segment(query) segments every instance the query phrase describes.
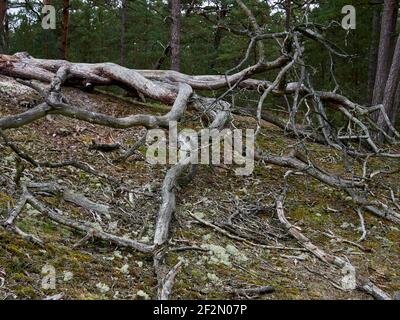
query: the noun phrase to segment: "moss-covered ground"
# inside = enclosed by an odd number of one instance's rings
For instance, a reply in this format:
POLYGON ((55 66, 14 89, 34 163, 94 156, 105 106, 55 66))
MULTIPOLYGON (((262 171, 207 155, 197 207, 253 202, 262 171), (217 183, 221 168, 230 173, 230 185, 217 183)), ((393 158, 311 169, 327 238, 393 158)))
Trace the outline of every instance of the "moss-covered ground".
MULTIPOLYGON (((249 298, 227 293, 232 288, 271 285, 276 288, 275 293, 255 298, 260 299, 372 299, 367 295, 357 291, 344 292, 332 285, 330 281, 340 281, 340 271, 324 264, 302 250, 298 243, 284 233, 270 205, 274 200, 273 195, 281 190, 286 169, 259 163, 250 177, 237 177, 230 166, 207 167, 202 165, 194 180, 179 193, 177 211, 173 219, 171 247, 196 246, 209 251, 168 252, 166 263, 171 267, 181 259, 185 262, 177 276, 172 296, 175 299, 212 299, 249 298), (300 250, 269 249, 230 239, 190 217, 189 212, 217 224, 222 224, 235 212, 241 213, 236 227, 273 246, 295 247, 300 250), (250 210, 255 204, 262 208, 255 213, 250 210), (269 236, 269 231, 280 235, 279 239, 269 236)), ((18 227, 41 238, 46 244, 42 247, 26 242, 0 226, 0 277, 5 280, 0 290, 0 299, 39 299, 62 293, 65 299, 143 299, 156 297, 157 285, 151 257, 104 242, 92 240, 77 247, 73 246, 85 235, 51 222, 38 212, 28 206, 17 219, 18 227), (44 266, 52 265, 57 273, 55 289, 43 289, 44 266)), ((10 138, 37 159, 56 161, 74 159, 82 161, 132 187, 137 191, 130 195, 111 188, 105 180, 71 168, 38 170, 26 164, 29 179, 36 181, 57 181, 99 202, 108 204, 113 208, 111 217, 100 217, 53 197, 40 197, 47 205, 58 208, 73 218, 100 224, 105 230, 145 241, 151 241, 159 203, 159 190, 167 167, 149 165, 144 160, 145 147, 126 163, 114 163, 117 153, 105 154, 88 149, 93 140, 104 143, 119 142, 126 146, 133 145, 142 134, 141 129, 117 130, 107 129, 56 116, 53 120, 44 119, 23 128, 6 131, 10 138)), ((286 217, 304 232, 315 244, 328 251, 348 258, 362 273, 391 294, 400 290, 400 227, 364 212, 368 237, 362 244, 364 250, 340 239, 356 242, 360 236, 358 216, 345 194, 306 176, 292 176, 286 204, 286 217), (328 237, 329 232, 337 237, 328 237)), ((68 89, 70 99, 77 104, 107 113, 121 116, 134 113, 164 113, 167 107, 158 105, 138 105, 101 93, 83 93, 68 89)), ((19 190, 14 188, 12 182, 15 172, 15 155, 0 141, 0 218, 4 218, 18 198, 19 190)), ((317 163, 334 174, 345 172, 339 155, 325 147, 309 143, 308 149, 317 163)), ((286 137, 275 127, 265 124, 264 133, 257 142, 266 149, 283 154, 295 141, 286 137)), ((25 107, 0 101, 0 116, 23 111, 25 107)), ((399 174, 385 178, 385 184, 390 185, 399 198, 399 174)), ((254 120, 237 116, 234 123, 239 126, 254 126, 254 120)), ((396 167, 396 161, 373 160, 371 167, 387 166, 396 167)), ((354 163, 353 170, 360 170, 360 164, 354 163)), ((382 186, 377 183, 376 190, 382 190, 382 186)))

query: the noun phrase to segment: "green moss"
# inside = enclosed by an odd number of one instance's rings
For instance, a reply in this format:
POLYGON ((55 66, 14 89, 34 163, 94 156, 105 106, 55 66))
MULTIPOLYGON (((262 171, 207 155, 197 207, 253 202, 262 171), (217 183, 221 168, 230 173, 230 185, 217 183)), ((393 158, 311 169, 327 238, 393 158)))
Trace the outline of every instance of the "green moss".
POLYGON ((56 225, 50 222, 44 222, 41 226, 41 230, 45 233, 51 235, 58 233, 58 229, 60 229, 56 225))
POLYGON ((89 175, 82 171, 79 171, 79 180, 83 182, 87 182, 89 179, 90 178, 89 175))
POLYGON ((12 201, 12 198, 6 194, 0 192, 0 206, 1 208, 4 204, 5 205, 11 201, 12 201))
MULTIPOLYGON (((189 261, 178 273, 173 290, 173 298, 200 299, 228 299, 237 297, 222 291, 222 286, 216 285, 207 279, 207 273, 216 274, 226 287, 247 287, 271 285, 276 289, 276 293, 256 298, 265 299, 320 299, 330 295, 331 286, 322 283, 320 277, 306 273, 303 267, 313 261, 299 261, 295 266, 292 259, 285 259, 282 255, 297 255, 297 253, 248 247, 237 241, 231 240, 203 225, 194 223, 186 228, 186 221, 192 220, 185 212, 186 210, 205 211, 208 220, 216 222, 224 221, 232 212, 204 208, 204 204, 193 205, 204 197, 223 201, 228 199, 214 191, 216 187, 239 196, 244 202, 251 203, 260 198, 258 192, 281 187, 283 175, 287 169, 262 164, 255 167, 255 175, 261 183, 252 185, 252 180, 241 180, 210 166, 201 166, 199 170, 198 188, 185 188, 186 208, 181 201, 176 214, 183 223, 172 230, 174 239, 187 240, 189 245, 201 245, 205 243, 225 246, 230 243, 245 251, 250 260, 245 264, 235 260, 244 270, 234 264, 230 267, 223 265, 196 264, 206 253, 191 251, 167 254, 166 263, 170 269, 182 257, 189 261), (270 267, 261 266, 260 260, 264 260, 270 267), (215 182, 216 175, 223 178, 215 182), (213 233, 211 238, 202 237, 213 233)), ((40 288, 41 270, 46 263, 55 266, 57 274, 57 292, 63 292, 69 299, 110 299, 117 290, 125 298, 141 289, 152 297, 156 296, 157 281, 154 275, 151 258, 128 250, 123 255, 132 254, 128 261, 117 259, 111 261, 103 259, 110 256, 115 247, 103 241, 90 242, 78 248, 72 248, 73 243, 85 236, 52 222, 42 215, 28 216, 23 214, 17 221, 18 226, 25 231, 37 235, 45 241, 44 249, 30 244, 0 227, 0 265, 7 274, 7 286, 21 298, 40 298, 53 292, 40 292, 40 288), (99 281, 114 289, 105 295, 100 294, 96 286, 99 281), (129 263, 130 277, 118 271, 124 263, 129 263), (63 271, 73 272, 73 279, 67 282, 62 281, 63 271), (136 261, 144 261, 144 267, 136 267, 136 261)), ((335 234, 356 241, 359 235, 351 230, 343 230, 339 227, 344 220, 358 225, 357 215, 349 214, 351 203, 346 203, 344 193, 326 187, 317 180, 307 177, 292 176, 290 180, 290 188, 285 206, 287 216, 292 223, 303 222, 302 229, 317 245, 326 250, 347 249, 347 244, 334 243, 314 230, 331 229, 335 234), (326 210, 327 205, 341 212, 335 213, 326 210)), ((387 264, 381 269, 388 281, 383 284, 390 292, 400 288, 397 258, 400 233, 394 230, 380 233, 383 238, 387 237, 391 242, 373 237, 377 231, 371 230, 371 225, 378 225, 378 219, 366 214, 366 224, 370 233, 363 246, 375 249, 374 253, 366 253, 362 256, 354 255, 351 260, 364 273, 371 266, 371 277, 375 279, 374 268, 378 269, 380 264, 387 264)), ((132 184, 147 184, 153 175, 143 173, 150 170, 145 161, 128 161, 118 165, 113 173, 131 175, 132 184)), ((269 149, 271 153, 284 154, 286 148, 294 141, 278 135, 276 130, 267 128, 265 136, 259 135, 258 139, 262 148, 269 149)), ((316 163, 327 170, 343 175, 343 166, 339 163, 332 164, 317 160, 333 153, 317 145, 311 145, 311 157, 316 159, 316 163)), ((64 180, 98 189, 96 184, 105 182, 76 169, 71 176, 61 176, 64 180)), ((88 220, 81 210, 54 197, 40 198, 50 206, 58 207, 71 214, 71 218, 88 220)), ((272 208, 260 216, 270 225, 281 227, 272 208)), ((139 112, 165 113, 161 104, 153 109, 141 106, 139 112)), ((280 241, 282 245, 300 247, 296 240, 288 236, 280 241)), ((6 208, 12 199, 5 194, 0 194, 0 207, 6 208)), ((86 159, 102 170, 102 162, 86 159)), ((357 297, 355 293, 347 292, 340 297, 357 297)), ((134 144, 137 139, 129 138, 124 142, 134 144)), ((139 152, 146 154, 146 147, 140 147, 139 152)), ((91 143, 92 136, 86 135, 87 143, 91 143)), ((378 161, 372 165, 378 167, 383 163, 378 161)), ((239 127, 248 127, 247 123, 240 123, 239 127)), ((38 139, 43 143, 46 139, 39 135, 38 139)), ((151 170, 166 169, 159 166, 151 170)), ((312 268, 318 270, 319 262, 312 268)), ((230 205, 225 203, 226 208, 231 209, 230 205)), ((397 183, 394 176, 392 183, 397 183)), ((72 172, 65 170, 66 175, 72 172)))
POLYGON ((300 220, 304 219, 311 215, 312 214, 309 208, 301 206, 296 206, 290 213, 290 215, 293 219, 300 220))
POLYGON ((386 235, 387 238, 391 241, 395 243, 400 243, 400 232, 398 231, 396 231, 392 230, 394 231, 389 231, 386 235))
POLYGON ((199 278, 203 276, 204 275, 204 271, 201 271, 197 269, 193 269, 192 271, 191 269, 191 275, 196 278, 199 278))
POLYGON ((363 246, 368 249, 373 250, 379 249, 381 246, 378 242, 369 240, 368 236, 366 240, 366 241, 363 242, 363 246))
POLYGON ((24 274, 22 273, 17 273, 12 275, 13 279, 14 280, 18 282, 24 282, 28 283, 32 282, 32 280, 24 274))
POLYGON ((27 286, 20 286, 22 287, 18 287, 16 291, 15 289, 15 292, 19 298, 33 299, 37 298, 37 294, 33 287, 27 286))
POLYGON ((47 203, 51 206, 58 206, 60 203, 62 199, 60 196, 53 196, 51 197, 46 197, 46 203, 47 203))
POLYGON ((13 244, 9 244, 5 246, 6 250, 10 253, 14 255, 24 256, 24 253, 21 247, 17 245, 13 244))
POLYGON ((72 260, 73 259, 78 262, 89 262, 93 261, 93 257, 89 255, 81 253, 82 252, 76 251, 71 250, 70 252, 69 250, 69 258, 70 256, 72 260))
POLYGON ((147 151, 148 148, 146 146, 142 146, 140 147, 136 150, 142 154, 142 155, 146 155, 147 151))

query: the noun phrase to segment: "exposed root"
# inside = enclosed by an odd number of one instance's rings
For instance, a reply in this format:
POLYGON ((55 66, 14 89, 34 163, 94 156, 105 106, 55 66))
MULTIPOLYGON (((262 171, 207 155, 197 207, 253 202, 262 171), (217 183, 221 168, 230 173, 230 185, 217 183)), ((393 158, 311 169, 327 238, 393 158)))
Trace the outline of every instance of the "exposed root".
MULTIPOLYGON (((63 215, 57 210, 49 208, 41 202, 29 191, 27 187, 23 187, 26 189, 25 196, 25 203, 29 203, 35 209, 42 213, 53 221, 70 228, 77 230, 86 234, 90 234, 94 238, 111 242, 122 247, 127 247, 145 253, 150 253, 154 250, 154 246, 142 243, 138 241, 125 238, 121 237, 111 234, 105 232, 99 229, 82 222, 75 221, 63 215)), ((37 184, 36 187, 37 190, 37 184)))
POLYGON ((183 263, 184 262, 180 261, 172 268, 161 282, 161 285, 158 292, 158 300, 168 300, 172 290, 175 278, 179 270, 183 263))
POLYGON ((176 204, 176 197, 177 181, 179 176, 180 176, 187 166, 188 165, 182 164, 177 164, 170 169, 167 173, 163 183, 162 192, 162 203, 160 207, 155 230, 154 243, 156 245, 161 245, 165 243, 168 239, 169 228, 172 216, 172 214, 175 210, 176 204))
POLYGON ((18 217, 26 205, 28 201, 28 196, 29 196, 28 192, 25 187, 23 193, 18 202, 16 207, 10 211, 8 216, 6 220, 0 223, 3 227, 12 232, 16 234, 26 241, 42 246, 44 242, 36 236, 26 233, 16 226, 15 223, 16 218, 18 217))
POLYGON ((97 203, 92 201, 86 197, 80 194, 78 194, 64 187, 63 187, 56 183, 30 183, 26 186, 33 192, 42 192, 60 196, 66 201, 72 203, 85 209, 89 211, 93 211, 101 215, 105 216, 109 215, 110 210, 109 206, 97 203))
POLYGON ((364 218, 362 214, 361 209, 357 209, 357 212, 360 219, 360 227, 362 231, 362 234, 358 242, 361 242, 365 240, 367 235, 367 232, 365 226, 364 218))
POLYGON ((259 247, 261 248, 273 250, 292 251, 302 251, 305 250, 301 248, 278 246, 272 246, 256 243, 246 238, 235 235, 232 234, 222 228, 203 219, 199 217, 198 217, 190 212, 188 212, 189 215, 196 220, 202 224, 213 229, 217 232, 233 240, 239 241, 251 246, 259 247))
POLYGON ((125 161, 132 156, 133 156, 136 151, 145 144, 147 135, 147 130, 146 132, 135 144, 120 157, 117 161, 125 161))
POLYGON ((309 239, 301 233, 301 229, 291 224, 285 217, 283 203, 283 196, 279 196, 276 201, 276 209, 279 220, 285 227, 290 235, 309 251, 319 259, 324 262, 335 266, 341 269, 344 276, 342 279, 342 289, 347 290, 356 288, 374 296, 375 298, 383 300, 393 300, 390 296, 372 283, 372 282, 357 274, 355 268, 351 264, 351 263, 339 257, 330 254, 319 248, 312 243, 310 239, 309 239))

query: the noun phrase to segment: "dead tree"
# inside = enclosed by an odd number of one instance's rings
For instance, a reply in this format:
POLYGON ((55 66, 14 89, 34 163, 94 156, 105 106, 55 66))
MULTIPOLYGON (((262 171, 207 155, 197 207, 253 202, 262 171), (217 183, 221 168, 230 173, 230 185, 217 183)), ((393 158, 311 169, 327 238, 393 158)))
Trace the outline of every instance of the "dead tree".
MULTIPOLYGON (((298 144, 285 154, 275 155, 268 150, 258 149, 255 156, 260 166, 273 165, 290 169, 285 179, 292 174, 306 175, 348 195, 356 209, 367 211, 396 224, 400 223, 399 206, 394 196, 391 202, 386 198, 372 195, 369 188, 370 181, 388 171, 368 172, 368 161, 374 157, 400 158, 400 154, 390 152, 374 138, 374 132, 380 132, 389 143, 397 144, 400 136, 392 124, 383 104, 363 106, 333 91, 321 91, 314 88, 304 61, 304 41, 311 39, 320 43, 333 55, 346 56, 343 52, 334 46, 315 29, 298 27, 288 23, 284 31, 277 33, 268 33, 257 21, 250 8, 240 0, 235 1, 247 16, 251 29, 241 35, 249 38, 249 47, 243 60, 224 75, 187 75, 174 70, 135 70, 111 63, 73 63, 63 60, 36 59, 25 53, 0 56, 0 74, 18 79, 22 83, 36 90, 42 97, 44 102, 22 113, 0 118, 0 136, 19 158, 37 167, 55 168, 62 166, 73 166, 91 173, 96 171, 76 162, 56 164, 38 161, 18 149, 6 136, 7 130, 24 126, 52 114, 59 115, 106 127, 123 129, 137 126, 147 128, 168 128, 170 121, 181 121, 189 110, 199 115, 198 120, 207 117, 207 126, 219 132, 228 126, 233 112, 231 103, 224 99, 228 93, 239 93, 244 89, 260 95, 254 114, 257 124, 257 135, 262 131, 262 118, 291 133, 297 140, 298 144), (148 98, 170 105, 170 111, 163 115, 137 114, 119 117, 86 110, 69 103, 63 96, 62 87, 76 85, 88 82, 95 86, 107 86, 116 85, 128 91, 136 91, 148 98), (305 141, 315 141, 318 136, 318 143, 324 143, 348 158, 363 162, 363 176, 345 174, 341 177, 318 166, 309 154, 305 141), (265 102, 272 95, 287 97, 288 118, 263 117, 265 102), (279 56, 267 61, 264 45, 266 41, 276 41, 280 48, 279 56), (330 120, 328 110, 342 114, 348 124, 342 128, 336 128, 330 120), (195 91, 225 89, 225 93, 218 99, 202 97, 195 91), (383 130, 371 120, 371 114, 379 112, 388 130, 383 130), (257 61, 252 65, 244 67, 254 47, 257 47, 257 61), (274 81, 267 81, 265 76, 273 71, 275 75, 274 81), (46 84, 45 90, 32 79, 46 84), (296 120, 300 114, 304 120, 300 123, 296 120)), ((64 199, 77 205, 102 210, 107 209, 56 184, 39 184, 35 181, 25 182, 21 185, 21 195, 16 207, 11 210, 3 226, 27 240, 41 244, 40 240, 16 228, 14 222, 27 203, 50 219, 91 236, 152 255, 159 283, 159 298, 167 299, 180 264, 175 265, 169 272, 163 262, 171 232, 172 217, 177 205, 180 186, 180 177, 189 171, 191 162, 180 160, 168 169, 161 188, 161 202, 155 224, 155 235, 151 245, 134 239, 122 238, 95 228, 83 222, 75 221, 62 215, 57 210, 48 207, 39 200, 38 193, 44 192, 61 195, 64 199)), ((340 268, 356 272, 348 262, 323 251, 314 245, 286 220, 284 213, 284 202, 282 197, 277 197, 276 207, 279 220, 293 237, 319 258, 340 268)), ((380 298, 389 299, 388 295, 358 274, 351 289, 357 288, 380 298)), ((393 74, 389 78, 397 79, 398 63, 392 66, 393 74)), ((226 235, 231 235, 217 226, 216 230, 226 235)), ((233 235, 232 239, 244 239, 233 235)))

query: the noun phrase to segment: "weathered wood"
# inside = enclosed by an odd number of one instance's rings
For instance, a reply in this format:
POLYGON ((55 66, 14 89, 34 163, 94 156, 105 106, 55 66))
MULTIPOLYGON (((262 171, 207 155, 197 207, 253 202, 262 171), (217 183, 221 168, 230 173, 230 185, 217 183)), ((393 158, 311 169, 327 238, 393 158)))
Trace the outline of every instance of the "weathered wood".
POLYGON ((284 211, 284 207, 283 205, 284 201, 282 196, 278 196, 276 203, 276 210, 279 220, 286 229, 288 233, 310 252, 323 262, 333 265, 341 269, 344 276, 342 279, 342 288, 346 290, 353 289, 359 289, 381 300, 392 300, 392 298, 385 292, 376 286, 369 280, 357 273, 355 268, 350 262, 329 253, 321 249, 312 243, 310 239, 303 235, 300 228, 293 225, 287 220, 284 211))
MULTIPOLYGON (((400 35, 397 40, 392 62, 386 83, 384 91, 383 104, 385 113, 389 118, 392 125, 394 125, 399 106, 395 104, 395 99, 397 91, 399 86, 400 76, 400 35)), ((381 112, 378 117, 377 124, 379 128, 380 126, 384 132, 390 132, 389 128, 383 113, 381 112)), ((383 140, 383 137, 380 138, 383 140)))
MULTIPOLYGON (((184 83, 191 86, 193 89, 206 90, 212 90, 226 87, 240 80, 245 80, 258 73, 280 68, 290 60, 285 56, 281 56, 273 61, 261 62, 228 76, 218 75, 192 76, 183 74, 172 70, 135 70, 129 69, 110 63, 101 63, 97 64, 79 63, 70 64, 70 72, 72 77, 77 81, 86 81, 96 85, 102 86, 115 84, 123 86, 128 89, 134 89, 153 99, 172 104, 176 96, 176 92, 172 91, 164 86, 160 83, 155 84, 151 80, 174 83, 184 83)), ((0 74, 25 79, 33 79, 45 82, 51 82, 58 69, 66 64, 66 60, 54 60, 36 59, 24 53, 18 53, 12 56, 6 56, 0 57, 0 62, 7 59, 10 60, 8 64, 0 64, 0 74)))
POLYGON ((110 214, 110 210, 109 206, 94 202, 83 195, 72 191, 56 183, 31 183, 27 185, 30 190, 39 191, 61 196, 66 201, 74 204, 83 208, 87 210, 96 212, 102 215, 107 216, 110 214))
POLYGON ((106 241, 109 241, 123 247, 128 247, 144 253, 150 253, 154 250, 154 246, 142 243, 138 241, 122 237, 117 236, 103 231, 99 229, 82 222, 75 221, 65 216, 60 214, 54 210, 47 207, 30 194, 27 198, 27 202, 33 206, 37 210, 43 213, 49 218, 54 221, 58 223, 77 230, 82 232, 86 234, 91 234, 95 238, 106 241))

